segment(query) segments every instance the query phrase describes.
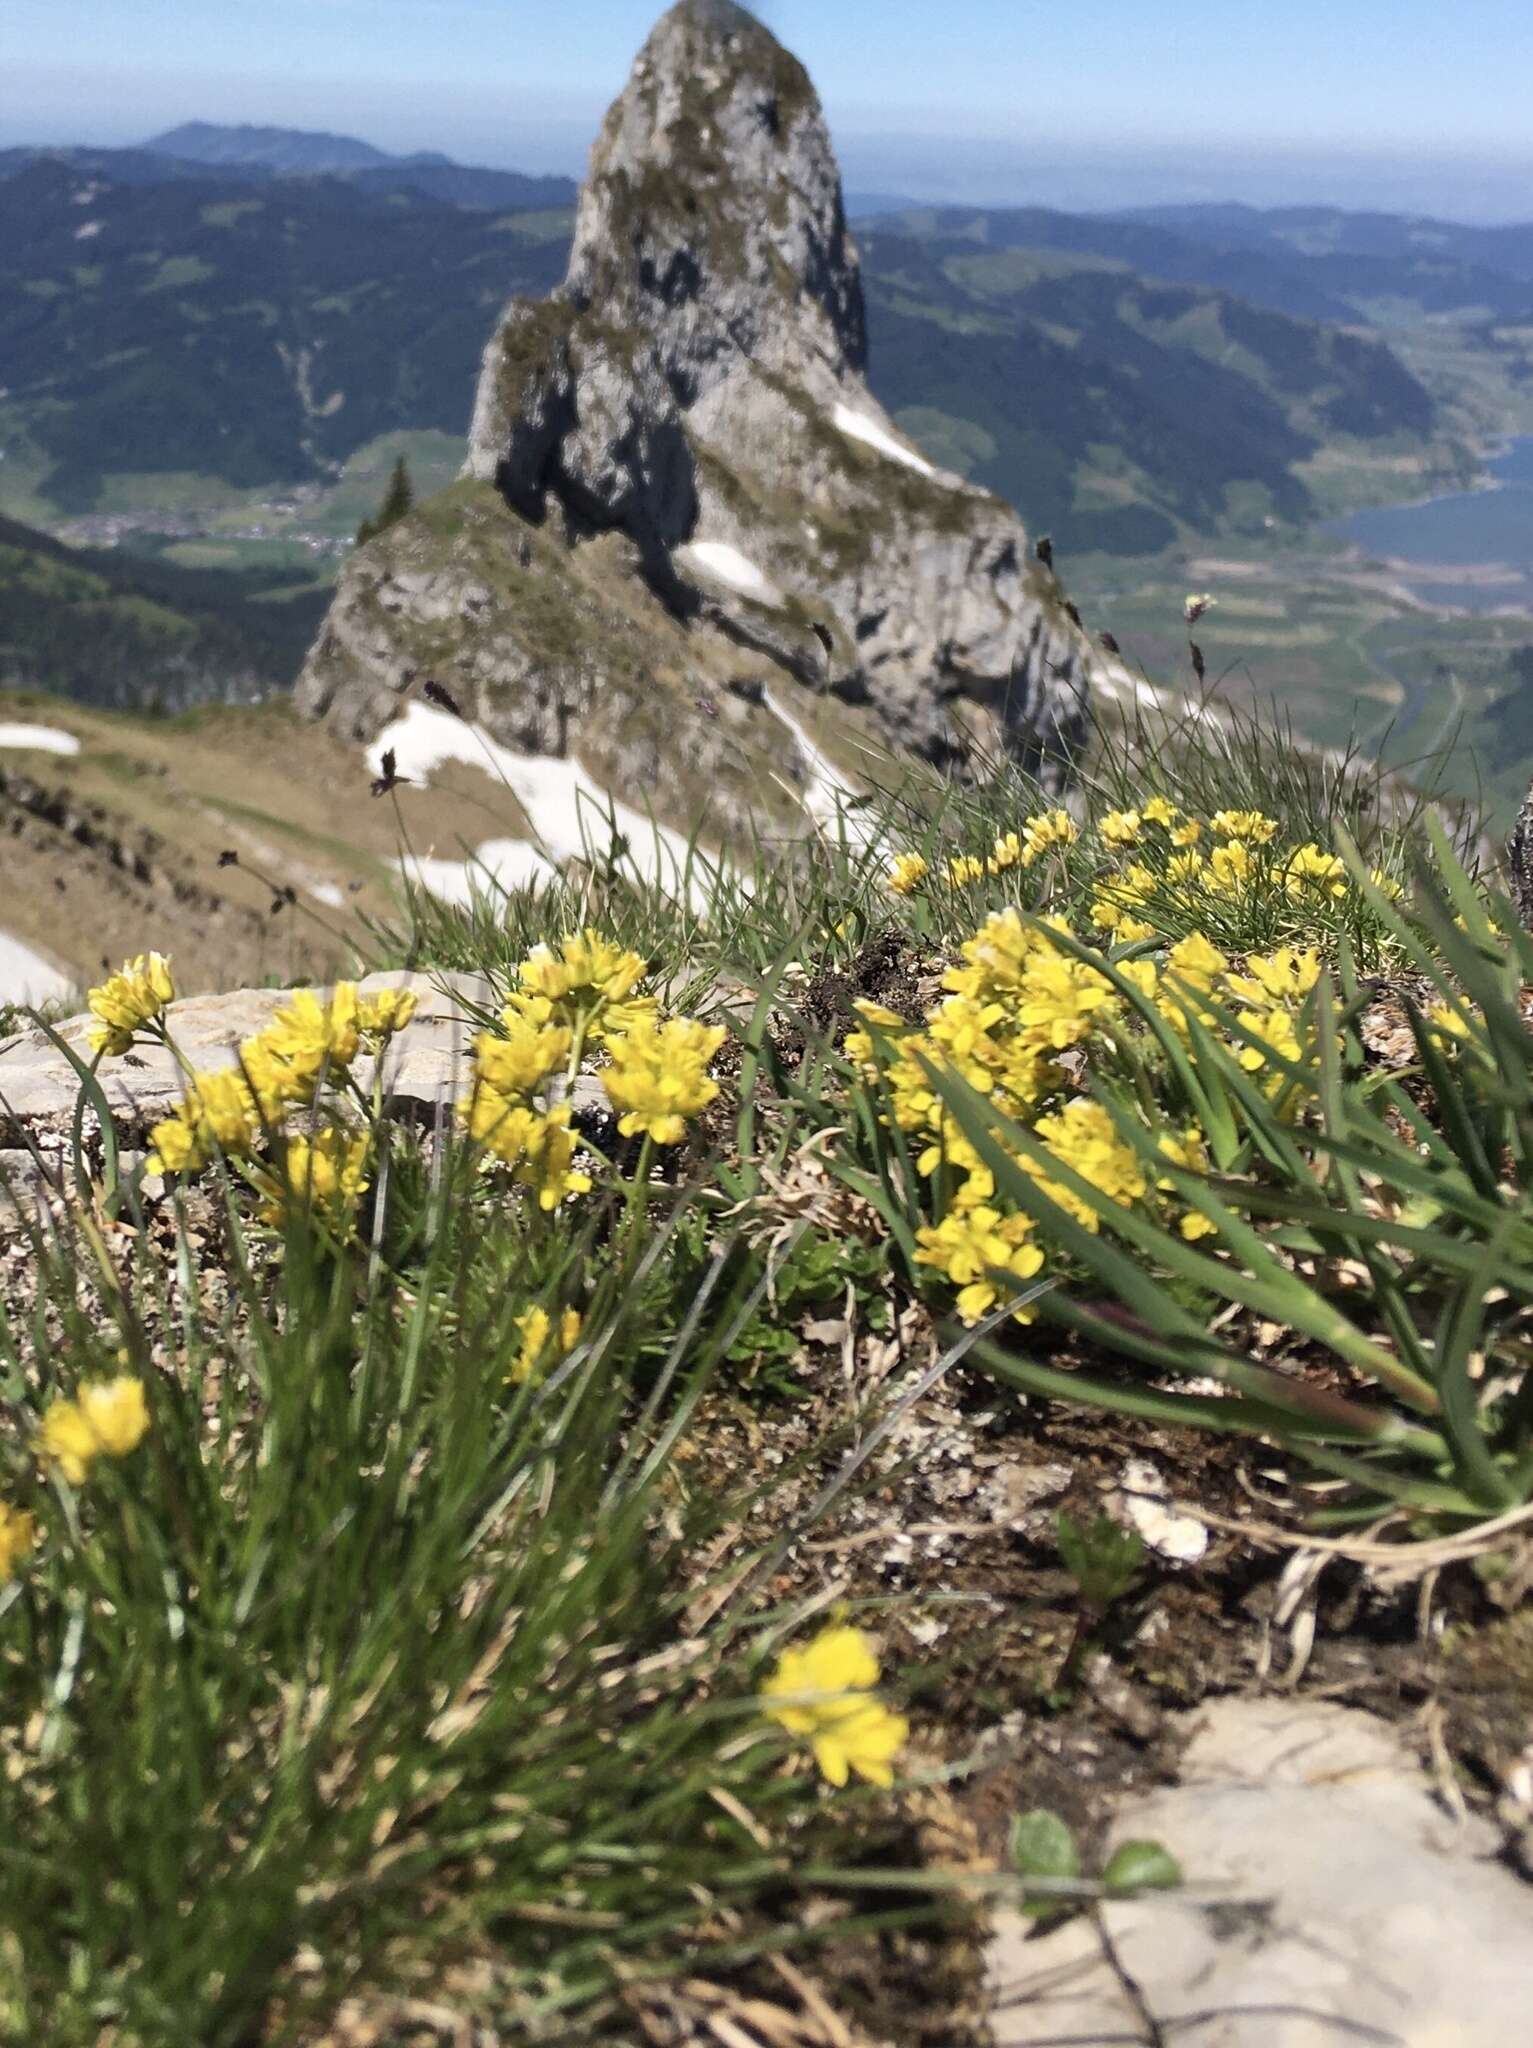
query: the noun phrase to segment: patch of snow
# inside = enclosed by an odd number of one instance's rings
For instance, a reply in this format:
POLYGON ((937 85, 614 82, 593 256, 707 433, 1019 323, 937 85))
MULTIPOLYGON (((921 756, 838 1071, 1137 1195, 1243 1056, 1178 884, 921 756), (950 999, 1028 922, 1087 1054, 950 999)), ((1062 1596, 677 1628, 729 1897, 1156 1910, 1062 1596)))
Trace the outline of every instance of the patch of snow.
MULTIPOLYGON (((494 883, 506 889, 555 873, 560 863, 573 859, 626 866, 641 879, 679 886, 688 870, 688 840, 606 793, 573 759, 519 753, 497 742, 483 729, 428 705, 414 702, 373 741, 367 755, 374 774, 380 774, 384 752, 394 751, 397 773, 423 783, 447 761, 482 768, 502 781, 528 816, 533 839, 487 841, 468 862, 416 859, 409 868, 432 893, 461 904, 494 883)), ((694 862, 689 891, 697 902, 708 896, 707 857, 694 862)))
POLYGON ((849 846, 866 847, 877 837, 877 829, 861 809, 852 807, 861 794, 845 779, 793 715, 767 690, 762 694, 765 707, 787 728, 805 765, 807 784, 799 795, 804 809, 815 822, 828 828, 832 835, 843 834, 849 846))
POLYGON ((872 447, 892 460, 899 462, 927 477, 936 477, 935 467, 909 447, 895 439, 880 422, 842 403, 836 403, 832 415, 833 423, 843 433, 872 447))
POLYGON ((765 604, 781 605, 781 593, 760 568, 729 543, 715 541, 693 541, 676 550, 676 555, 685 567, 691 567, 734 590, 765 604))
POLYGON ((1127 1518, 1148 1547, 1171 1560, 1184 1563, 1198 1562, 1206 1553, 1210 1540, 1209 1529, 1194 1517, 1177 1514, 1166 1505, 1168 1489, 1164 1476, 1145 1460, 1133 1458, 1126 1463, 1120 1478, 1127 1518))
POLYGON ((456 860, 420 856, 400 861, 400 870, 419 887, 442 902, 469 909, 477 899, 558 877, 558 868, 527 841, 508 839, 483 842, 468 859, 456 860))
POLYGON ((0 1001, 17 1004, 38 1004, 68 998, 74 993, 75 983, 26 944, 0 930, 0 1001))
POLYGON ((71 756, 80 753, 80 741, 73 735, 58 728, 28 723, 0 723, 0 748, 14 748, 48 752, 60 755, 71 756))
POLYGON ((320 882, 310 886, 307 892, 312 898, 327 907, 334 909, 345 908, 345 894, 338 885, 328 882, 320 882))

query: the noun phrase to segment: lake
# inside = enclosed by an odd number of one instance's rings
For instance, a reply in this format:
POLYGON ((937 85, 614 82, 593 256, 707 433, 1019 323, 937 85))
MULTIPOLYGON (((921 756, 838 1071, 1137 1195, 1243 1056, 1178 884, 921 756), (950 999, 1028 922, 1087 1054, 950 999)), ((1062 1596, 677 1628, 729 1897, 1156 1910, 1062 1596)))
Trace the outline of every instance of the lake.
POLYGON ((1326 531, 1356 544, 1370 557, 1408 563, 1412 572, 1401 579, 1425 602, 1483 612, 1512 608, 1533 613, 1533 436, 1522 436, 1486 466, 1496 484, 1486 489, 1441 496, 1413 505, 1366 509, 1327 526, 1326 531), (1453 572, 1497 566, 1504 572, 1492 580, 1468 579, 1453 572))

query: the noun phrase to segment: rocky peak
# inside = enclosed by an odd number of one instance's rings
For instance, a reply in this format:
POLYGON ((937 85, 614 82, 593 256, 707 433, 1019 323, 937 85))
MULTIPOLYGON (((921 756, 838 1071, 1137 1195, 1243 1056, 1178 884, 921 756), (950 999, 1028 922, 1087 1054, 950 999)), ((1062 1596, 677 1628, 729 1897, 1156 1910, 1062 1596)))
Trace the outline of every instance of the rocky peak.
POLYGON ((568 753, 612 788, 636 778, 664 817, 688 830, 706 797, 719 830, 784 821, 782 785, 811 797, 827 757, 786 736, 812 720, 848 763, 873 743, 961 770, 973 750, 1007 749, 1055 781, 1084 714, 1087 648, 1011 508, 927 462, 870 393, 862 284, 826 123, 808 74, 758 20, 728 0, 683 0, 657 23, 594 146, 565 283, 548 301, 513 301, 485 355, 463 481, 354 557, 300 684, 300 706, 372 741, 419 678, 435 674, 496 741, 535 752, 568 753))
POLYGON ((655 333, 686 404, 694 401, 711 368, 737 354, 804 355, 839 375, 866 367, 867 337, 860 273, 847 229, 837 166, 819 101, 804 67, 751 15, 727 0, 682 0, 658 24, 641 52, 627 87, 607 115, 581 196, 565 295, 582 310, 595 306, 655 333))

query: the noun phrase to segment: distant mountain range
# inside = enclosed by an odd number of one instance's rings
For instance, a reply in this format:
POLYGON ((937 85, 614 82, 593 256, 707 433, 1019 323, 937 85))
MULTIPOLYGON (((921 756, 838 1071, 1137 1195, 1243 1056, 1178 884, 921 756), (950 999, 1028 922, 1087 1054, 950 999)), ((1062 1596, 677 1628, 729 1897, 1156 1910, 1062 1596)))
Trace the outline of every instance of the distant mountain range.
MULTIPOLYGON (((936 458, 1002 493, 1068 547, 1148 552, 1180 536, 1303 524, 1317 509, 1302 467, 1323 447, 1401 470, 1404 491, 1469 473, 1464 426, 1441 379, 1429 388, 1397 352, 1446 316, 1504 388, 1533 389, 1525 327, 1533 325, 1533 228, 1463 228, 1439 221, 1311 208, 1169 207, 1116 215, 912 206, 895 193, 853 194, 870 306, 873 388, 936 458)), ((146 478, 204 476, 244 488, 328 478, 354 450, 395 429, 464 430, 479 354, 498 305, 515 292, 545 293, 563 272, 574 183, 456 164, 437 154, 398 158, 346 135, 189 123, 133 151, 17 150, 0 156, 0 508, 67 515, 97 508, 112 476, 142 500, 146 478)))
POLYGON ((445 164, 452 160, 439 152, 400 158, 357 139, 336 134, 251 125, 225 126, 203 122, 193 122, 174 127, 143 144, 146 153, 173 156, 208 166, 262 167, 282 175, 336 174, 402 164, 445 164))
POLYGON ((76 170, 95 172, 121 183, 158 184, 181 178, 225 177, 239 183, 265 183, 273 180, 335 178, 368 192, 416 191, 456 207, 483 211, 557 209, 573 206, 577 188, 573 179, 459 165, 441 153, 394 156, 352 137, 274 127, 232 126, 195 122, 176 127, 129 151, 84 148, 0 150, 0 179, 13 175, 41 159, 52 159, 76 170))

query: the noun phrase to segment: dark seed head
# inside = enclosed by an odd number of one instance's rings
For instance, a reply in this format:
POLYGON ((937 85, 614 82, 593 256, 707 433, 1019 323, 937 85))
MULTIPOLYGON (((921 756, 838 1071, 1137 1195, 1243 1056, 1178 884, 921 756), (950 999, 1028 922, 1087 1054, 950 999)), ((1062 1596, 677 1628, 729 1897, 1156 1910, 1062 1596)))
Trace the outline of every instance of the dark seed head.
POLYGON ((456 700, 442 683, 434 679, 428 679, 423 686, 423 695, 430 701, 459 719, 463 719, 465 715, 456 700))

